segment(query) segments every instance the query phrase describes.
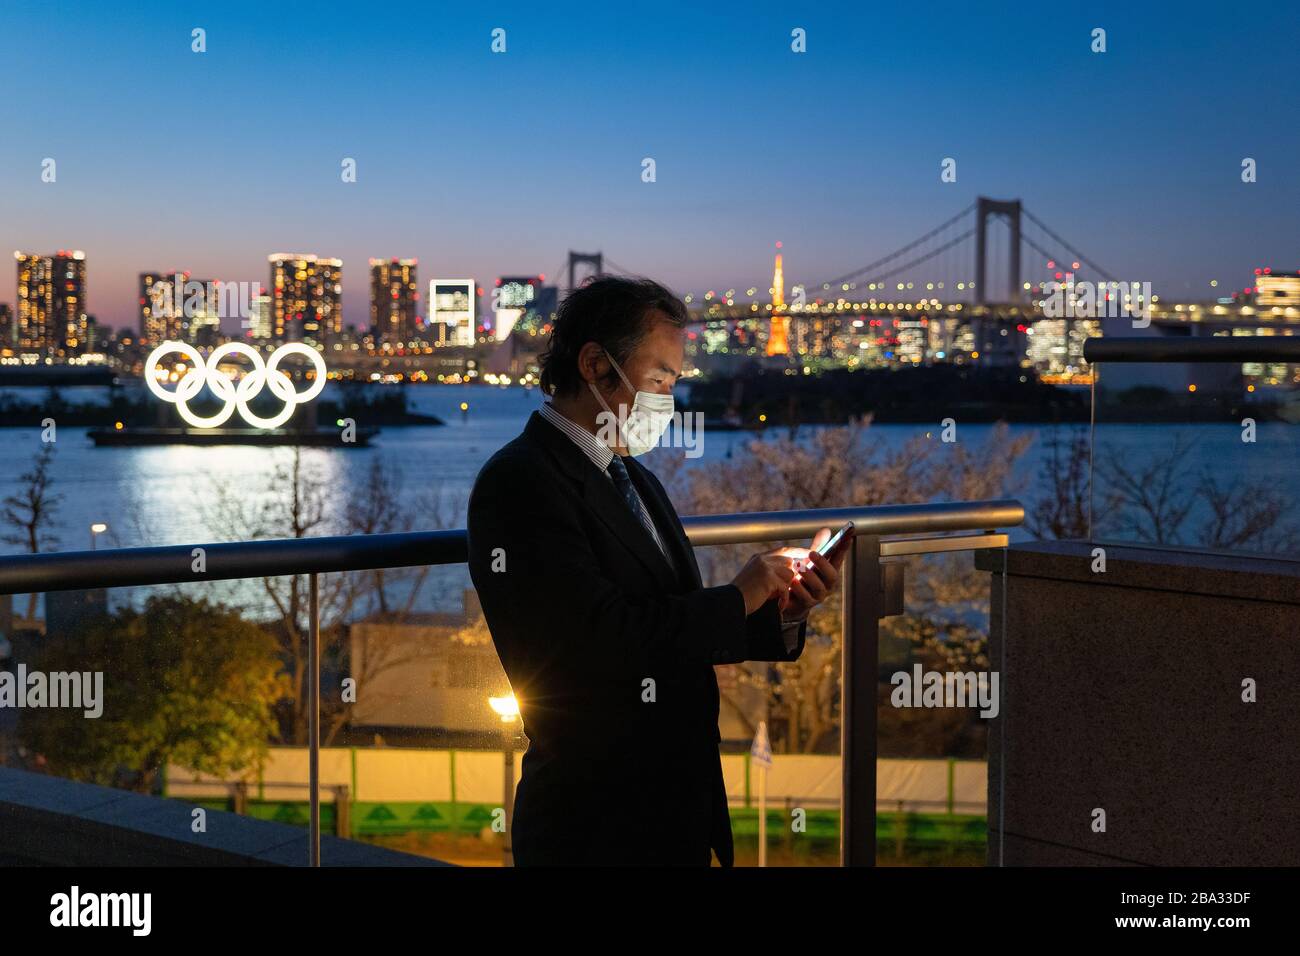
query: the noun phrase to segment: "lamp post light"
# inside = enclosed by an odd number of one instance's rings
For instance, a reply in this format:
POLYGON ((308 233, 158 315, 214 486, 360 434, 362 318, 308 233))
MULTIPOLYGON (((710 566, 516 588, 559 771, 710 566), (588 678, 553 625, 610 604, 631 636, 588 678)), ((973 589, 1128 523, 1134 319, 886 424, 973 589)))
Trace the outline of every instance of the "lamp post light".
POLYGON ((98 522, 90 524, 92 550, 96 550, 97 536, 102 533, 106 532, 108 527, 106 523, 98 522))
POLYGON ((488 702, 491 707, 501 718, 504 777, 503 781, 505 826, 505 842, 503 852, 503 865, 509 867, 513 865, 511 830, 513 819, 514 779, 514 760, 516 731, 515 724, 519 717, 519 708, 517 698, 512 694, 502 697, 489 697, 488 702))

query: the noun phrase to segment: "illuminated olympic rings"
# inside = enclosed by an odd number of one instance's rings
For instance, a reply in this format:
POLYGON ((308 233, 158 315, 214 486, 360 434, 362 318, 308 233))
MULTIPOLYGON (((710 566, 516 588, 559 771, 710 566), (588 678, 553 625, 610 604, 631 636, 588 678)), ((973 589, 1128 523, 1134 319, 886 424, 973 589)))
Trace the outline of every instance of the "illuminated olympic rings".
POLYGON ((241 342, 230 342, 213 349, 205 361, 197 349, 183 342, 169 341, 160 345, 149 355, 144 368, 144 379, 151 392, 162 401, 175 404, 182 419, 194 428, 215 428, 224 424, 236 409, 249 425, 260 428, 278 428, 289 420, 297 405, 312 400, 324 389, 327 369, 318 351, 303 343, 288 343, 277 348, 266 362, 255 349, 241 342), (303 392, 298 394, 291 379, 278 371, 279 361, 291 354, 303 355, 309 359, 315 370, 314 382, 303 392), (174 392, 163 389, 158 378, 159 358, 170 353, 180 353, 190 361, 174 392), (249 407, 250 400, 260 393, 264 386, 269 386, 273 394, 286 404, 281 411, 269 418, 256 415, 249 407), (211 416, 197 416, 186 404, 206 386, 226 405, 211 416), (252 367, 236 384, 232 377, 220 371, 217 367, 227 355, 240 355, 251 361, 252 367))

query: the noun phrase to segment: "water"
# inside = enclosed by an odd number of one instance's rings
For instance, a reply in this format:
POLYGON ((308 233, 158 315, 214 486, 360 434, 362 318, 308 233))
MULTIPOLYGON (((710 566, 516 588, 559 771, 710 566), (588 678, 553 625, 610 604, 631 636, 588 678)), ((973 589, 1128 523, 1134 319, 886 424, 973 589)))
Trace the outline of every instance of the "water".
MULTIPOLYGON (((275 475, 292 461, 292 449, 239 446, 94 447, 83 428, 63 428, 58 431, 52 489, 61 495, 53 530, 58 544, 45 550, 84 550, 92 546, 90 525, 101 521, 109 527, 96 541, 100 547, 131 547, 231 540, 246 536, 243 528, 225 525, 211 502, 221 486, 247 506, 271 497, 275 475)), ((366 494, 366 476, 376 457, 401 471, 410 528, 463 527, 465 506, 475 475, 491 453, 517 435, 542 398, 537 389, 464 385, 408 388, 411 409, 440 416, 445 426, 385 427, 370 447, 354 449, 303 449, 303 459, 342 500, 366 494), (422 497, 438 492, 442 499, 441 512, 427 506, 422 497)), ((1300 426, 1263 423, 1259 430, 1259 453, 1243 449, 1238 428, 1232 425, 1178 426, 1196 438, 1187 462, 1198 470, 1209 469, 1229 485, 1243 474, 1264 481, 1300 502, 1300 426)), ((1101 425, 1097 446, 1115 450, 1121 459, 1136 463, 1156 455, 1174 434, 1169 425, 1101 425)), ((41 446, 39 429, 0 429, 0 498, 16 493, 41 446)), ((1038 479, 1051 426, 1019 425, 1009 427, 1011 436, 1030 434, 1035 439, 1014 472, 1024 489, 1020 495, 1029 507, 1045 491, 1038 479)), ((701 458, 687 461, 690 468, 706 467, 755 437, 753 432, 707 431, 701 458)), ((936 425, 871 425, 891 446, 937 430, 936 425)), ((962 425, 958 440, 978 444, 985 439, 993 425, 962 425)), ((441 574, 437 590, 458 600, 464 576, 441 574)), ((342 533, 341 527, 322 523, 311 534, 342 533)), ((15 543, 2 543, 0 553, 18 553, 26 549, 15 543)), ((770 437, 785 434, 778 427, 764 434, 770 437)))
MULTIPOLYGON (((220 484, 250 497, 260 494, 292 459, 292 449, 236 446, 95 447, 83 428, 60 428, 57 434, 53 490, 61 495, 55 528, 61 551, 91 548, 90 524, 103 521, 109 530, 98 537, 98 546, 121 547, 176 544, 229 539, 221 528, 210 527, 210 509, 201 504, 220 484)), ((347 495, 362 493, 372 461, 377 457, 401 470, 406 494, 441 490, 446 506, 443 516, 452 527, 463 527, 465 503, 477 471, 494 451, 516 436, 542 400, 538 389, 463 385, 416 387, 408 389, 411 410, 440 416, 445 426, 386 426, 369 447, 352 449, 303 449, 303 465, 316 469, 329 486, 347 495)), ((0 429, 0 497, 15 493, 41 447, 40 429, 0 429)), ((707 431, 702 446, 703 456, 687 462, 692 468, 723 458, 759 433, 739 431, 707 431)), ((871 426, 899 443, 934 427, 910 425, 871 426)), ((991 426, 969 426, 962 436, 980 442, 991 426)), ((431 516, 412 514, 413 528, 435 527, 431 516)), ((25 549, 7 543, 0 553, 15 553, 25 549)), ((780 428, 761 433, 772 437, 786 433, 780 428)), ((1013 434, 1038 429, 1024 426, 1011 429, 1013 434)))

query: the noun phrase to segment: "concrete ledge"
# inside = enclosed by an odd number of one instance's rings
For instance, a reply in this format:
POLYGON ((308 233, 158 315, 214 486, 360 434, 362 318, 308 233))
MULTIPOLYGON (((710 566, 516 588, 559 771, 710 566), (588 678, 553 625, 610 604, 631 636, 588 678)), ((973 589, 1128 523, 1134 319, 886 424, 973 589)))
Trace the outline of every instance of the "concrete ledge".
POLYGON ((976 566, 992 572, 989 665, 1000 674, 1001 707, 989 735, 989 863, 1012 865, 1294 866, 1300 864, 1300 740, 1294 731, 1300 674, 1300 563, 1167 550, 1106 546, 1106 571, 1093 573, 1091 543, 1052 541, 979 554, 976 566), (1243 701, 1243 680, 1255 681, 1256 701, 1243 701), (1105 811, 1105 832, 1092 828, 1097 809, 1105 811))
POLYGON ((1294 604, 1300 605, 1300 562, 1166 549, 1130 547, 1125 545, 1068 541, 1020 543, 1005 550, 992 549, 975 552, 976 568, 997 573, 1005 569, 1010 576, 1103 584, 1112 587, 1127 587, 1294 604), (1092 550, 1097 547, 1105 548, 1106 572, 1102 575, 1092 572, 1092 550))
MULTIPOLYGON (((309 835, 304 828, 249 818, 221 811, 206 810, 206 833, 192 833, 192 806, 178 800, 160 798, 18 770, 0 767, 0 860, 41 865, 101 866, 307 866, 309 835)), ((325 835, 321 839, 322 866, 448 866, 440 861, 325 835)))

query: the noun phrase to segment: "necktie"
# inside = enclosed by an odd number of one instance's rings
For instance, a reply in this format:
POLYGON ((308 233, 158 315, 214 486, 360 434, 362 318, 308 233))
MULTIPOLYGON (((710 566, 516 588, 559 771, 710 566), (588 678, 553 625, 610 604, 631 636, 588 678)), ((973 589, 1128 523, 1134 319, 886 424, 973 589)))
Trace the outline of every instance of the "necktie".
POLYGON ((658 541, 651 519, 633 485, 624 462, 620 455, 615 454, 607 467, 617 489, 634 515, 636 515, 653 540, 658 541))

